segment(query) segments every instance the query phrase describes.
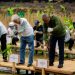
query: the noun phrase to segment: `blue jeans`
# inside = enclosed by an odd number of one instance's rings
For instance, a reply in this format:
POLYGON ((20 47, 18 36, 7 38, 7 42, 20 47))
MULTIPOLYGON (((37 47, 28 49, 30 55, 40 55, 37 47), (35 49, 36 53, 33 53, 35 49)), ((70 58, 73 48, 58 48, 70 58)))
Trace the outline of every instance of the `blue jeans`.
POLYGON ((34 50, 34 35, 30 35, 32 36, 24 36, 26 37, 22 36, 21 39, 20 52, 20 63, 24 64, 25 62, 25 54, 26 46, 28 43, 29 49, 29 59, 28 64, 32 64, 33 62, 34 50))

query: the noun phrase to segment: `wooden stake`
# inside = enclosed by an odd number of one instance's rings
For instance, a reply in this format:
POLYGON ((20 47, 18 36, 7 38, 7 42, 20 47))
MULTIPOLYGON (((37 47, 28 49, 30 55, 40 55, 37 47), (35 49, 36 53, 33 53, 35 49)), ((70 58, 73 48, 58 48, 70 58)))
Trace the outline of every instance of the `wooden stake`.
POLYGON ((12 67, 12 74, 14 75, 16 70, 15 67, 15 62, 11 63, 13 64, 12 67))
POLYGON ((46 69, 42 68, 42 75, 45 75, 45 70, 46 69))

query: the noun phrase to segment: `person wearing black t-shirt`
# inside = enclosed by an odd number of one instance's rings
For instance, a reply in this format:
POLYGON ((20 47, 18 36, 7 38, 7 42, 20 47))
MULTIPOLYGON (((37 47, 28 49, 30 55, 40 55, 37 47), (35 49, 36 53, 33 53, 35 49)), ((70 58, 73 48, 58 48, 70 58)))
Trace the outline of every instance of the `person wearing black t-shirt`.
MULTIPOLYGON (((35 24, 34 28, 34 32, 36 32, 35 38, 36 42, 36 47, 38 47, 42 45, 43 43, 43 26, 41 25, 39 25, 39 21, 38 20, 35 24)), ((36 53, 37 55, 37 50, 36 53)))

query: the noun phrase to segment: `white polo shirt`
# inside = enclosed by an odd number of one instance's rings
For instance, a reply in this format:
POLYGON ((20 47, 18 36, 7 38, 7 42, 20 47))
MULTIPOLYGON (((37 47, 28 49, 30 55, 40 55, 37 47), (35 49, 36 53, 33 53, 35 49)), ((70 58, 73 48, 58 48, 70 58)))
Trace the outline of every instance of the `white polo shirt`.
POLYGON ((20 20, 20 24, 18 28, 18 32, 20 32, 22 36, 29 36, 34 35, 33 28, 32 27, 27 20, 28 19, 22 18, 20 20))

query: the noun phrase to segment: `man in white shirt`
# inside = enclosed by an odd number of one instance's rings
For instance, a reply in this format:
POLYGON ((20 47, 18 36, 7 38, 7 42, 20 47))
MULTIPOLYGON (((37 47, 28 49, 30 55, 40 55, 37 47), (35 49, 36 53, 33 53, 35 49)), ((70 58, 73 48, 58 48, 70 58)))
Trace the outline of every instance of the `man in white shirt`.
POLYGON ((5 51, 7 47, 6 44, 6 38, 7 30, 5 26, 4 26, 2 22, 0 22, 0 35, 1 47, 3 57, 3 61, 6 62, 7 60, 7 51, 5 51))
POLYGON ((28 43, 29 48, 29 52, 30 50, 29 55, 28 67, 32 65, 33 61, 34 51, 34 34, 32 26, 31 26, 27 20, 28 19, 22 18, 21 18, 16 14, 14 14, 11 19, 13 21, 17 27, 18 34, 19 32, 21 34, 20 43, 21 41, 20 48, 20 63, 18 64, 24 64, 25 62, 25 54, 26 46, 28 43))

